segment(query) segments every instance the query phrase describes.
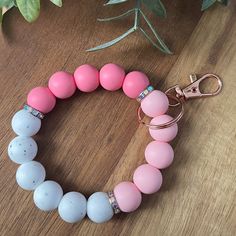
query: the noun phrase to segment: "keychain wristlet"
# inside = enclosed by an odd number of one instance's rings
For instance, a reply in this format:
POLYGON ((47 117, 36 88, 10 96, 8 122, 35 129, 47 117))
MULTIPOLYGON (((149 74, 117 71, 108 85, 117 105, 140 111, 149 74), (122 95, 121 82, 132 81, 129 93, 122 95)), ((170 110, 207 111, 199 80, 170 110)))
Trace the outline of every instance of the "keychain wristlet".
POLYGON ((16 173, 16 179, 19 186, 24 189, 34 191, 33 197, 35 205, 40 209, 44 211, 50 211, 58 208, 59 214, 63 220, 70 223, 74 223, 83 219, 87 215, 93 222, 102 223, 111 219, 113 215, 122 212, 131 212, 136 210, 140 206, 142 199, 142 194, 151 194, 157 192, 160 188, 162 184, 162 175, 160 170, 166 168, 172 163, 174 156, 174 152, 169 142, 176 137, 178 130, 177 122, 180 120, 184 113, 183 103, 187 99, 195 97, 210 96, 218 94, 222 87, 222 82, 216 75, 208 74, 199 79, 192 77, 192 82, 189 86, 182 90, 179 86, 175 86, 166 91, 166 93, 156 90, 150 85, 149 80, 146 75, 138 71, 131 72, 126 75, 124 69, 115 64, 107 64, 99 71, 94 67, 90 65, 83 65, 77 68, 74 75, 64 72, 56 72, 49 80, 48 87, 36 87, 29 92, 27 99, 27 103, 22 110, 18 111, 13 117, 12 122, 12 127, 14 131, 18 136, 11 141, 8 147, 8 154, 11 160, 20 165, 16 173), (41 126, 41 121, 47 113, 51 112, 56 104, 56 99, 65 99, 72 96, 77 88, 83 92, 92 92, 100 85, 108 91, 115 91, 122 88, 124 92, 129 98, 136 99, 141 104, 137 111, 138 119, 141 124, 148 126, 150 134, 154 140, 147 145, 144 154, 147 163, 139 166, 134 172, 133 181, 125 181, 117 184, 113 190, 107 193, 103 192, 97 192, 93 194, 86 200, 85 196, 78 192, 70 192, 63 195, 63 191, 60 185, 54 181, 50 180, 45 180, 46 176, 46 172, 43 166, 38 162, 32 160, 37 156, 38 147, 32 136, 36 135, 41 126), (202 94, 199 89, 199 85, 201 81, 210 77, 216 79, 219 85, 218 90, 213 93, 207 94, 202 94), (169 98, 177 102, 170 106, 180 106, 180 113, 174 118, 166 114, 169 107, 169 98), (142 116, 141 112, 153 119, 149 124, 144 122, 142 116), (174 94, 170 93, 174 90, 174 94))

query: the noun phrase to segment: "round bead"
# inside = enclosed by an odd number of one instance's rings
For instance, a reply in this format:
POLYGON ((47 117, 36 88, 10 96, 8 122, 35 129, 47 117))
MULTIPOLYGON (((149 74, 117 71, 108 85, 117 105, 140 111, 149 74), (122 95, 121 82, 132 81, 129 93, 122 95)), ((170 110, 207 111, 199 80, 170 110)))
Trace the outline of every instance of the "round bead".
POLYGON ((79 66, 75 71, 74 74, 75 81, 78 88, 80 90, 84 92, 91 92, 95 90, 96 90, 99 85, 99 73, 97 69, 90 65, 87 64, 79 66))
POLYGON ((37 88, 33 88, 29 93, 27 97, 27 101, 28 105, 34 108, 43 113, 47 113, 51 111, 54 107, 56 103, 56 99, 55 97, 49 89, 50 88, 44 87, 35 87, 37 88))
POLYGON ((63 196, 63 191, 61 187, 57 182, 48 180, 49 181, 46 181, 41 184, 35 189, 33 197, 35 205, 40 209, 44 211, 49 211, 53 210, 57 208, 63 196))
POLYGON ((162 92, 158 90, 155 90, 153 91, 141 101, 141 106, 142 110, 147 116, 151 117, 155 117, 161 115, 163 115, 168 109, 169 105, 169 101, 166 95, 162 92))
POLYGON ((84 218, 86 214, 87 202, 85 196, 78 192, 69 192, 64 195, 61 200, 58 207, 58 212, 61 218, 65 221, 69 223, 75 223, 80 221, 84 218))
POLYGON ((149 80, 147 76, 143 73, 138 71, 134 71, 127 74, 124 80, 123 86, 123 90, 126 95, 131 98, 137 98, 142 91, 149 85, 149 80))
POLYGON ((63 99, 68 98, 72 96, 76 90, 76 87, 73 75, 72 75, 69 73, 62 71, 60 71, 55 73, 50 77, 49 81, 48 86, 51 92, 58 98, 63 99))
POLYGON ((118 65, 110 63, 103 66, 100 71, 100 83, 103 88, 109 91, 114 91, 119 89, 122 87, 125 76, 125 72, 123 68, 118 65))
POLYGON ((19 166, 16 173, 16 180, 19 186, 24 189, 27 190, 33 190, 42 183, 45 179, 46 173, 44 167, 38 162, 34 161, 30 161, 19 166))
POLYGON ((11 160, 16 163, 18 164, 22 164, 30 161, 34 159, 37 154, 38 148, 36 142, 31 137, 17 136, 11 141, 8 147, 8 154, 11 160))
POLYGON ((93 193, 89 198, 87 204, 87 214, 90 219, 91 220, 96 223, 103 223, 110 220, 113 217, 114 213, 108 197, 107 193, 101 192, 95 192, 97 193, 93 193))
POLYGON ((87 214, 90 220, 91 220, 96 223, 103 223, 111 219, 114 214, 112 207, 109 201, 109 199, 107 193, 101 192, 98 192, 94 193, 89 197, 87 207, 87 214))
MULTIPOLYGON (((171 126, 167 128, 159 129, 153 129, 149 128, 150 136, 151 134, 152 138, 158 141, 168 142, 172 140, 176 137, 178 131, 178 127, 176 123, 171 126)), ((170 121, 173 119, 171 116, 167 115, 160 115, 162 116, 158 116, 152 119, 150 123, 153 125, 160 125, 170 121)))
POLYGON ((151 194, 157 192, 160 188, 162 184, 162 175, 160 171, 154 167, 148 164, 143 164, 136 169, 133 176, 133 180, 135 184, 141 192, 147 194, 151 194))
POLYGON ((163 169, 169 166, 172 162, 174 157, 174 153, 173 149, 169 143, 156 141, 151 141, 147 146, 145 150, 145 157, 147 162, 151 165, 159 169, 163 169))
POLYGON ((117 202, 121 211, 126 212, 130 212, 134 211, 140 206, 142 198, 141 194, 137 187, 131 182, 120 182, 114 189, 114 194, 117 202))
POLYGON ((24 110, 20 110, 13 116, 11 124, 12 126, 13 131, 18 135, 23 136, 32 136, 36 134, 39 130, 41 126, 41 120, 38 118, 29 113, 28 111, 24 110))

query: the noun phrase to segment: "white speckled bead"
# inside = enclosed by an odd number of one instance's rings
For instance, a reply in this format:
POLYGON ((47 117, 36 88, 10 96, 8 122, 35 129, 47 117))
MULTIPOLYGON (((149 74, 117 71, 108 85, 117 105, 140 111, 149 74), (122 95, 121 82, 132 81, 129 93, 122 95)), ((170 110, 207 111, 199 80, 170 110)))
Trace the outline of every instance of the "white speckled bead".
POLYGON ((19 186, 24 189, 27 190, 33 190, 42 183, 45 179, 46 173, 44 168, 43 165, 38 162, 34 161, 30 161, 19 166, 16 173, 16 180, 19 186))
POLYGON ((36 134, 39 130, 41 126, 41 120, 38 118, 29 113, 29 112, 25 110, 21 110, 16 113, 15 114, 12 119, 12 127, 14 131, 17 135, 24 136, 32 136, 36 134))
POLYGON ((44 211, 49 211, 53 210, 57 208, 63 196, 63 191, 61 187, 58 183, 54 181, 49 180, 44 182, 37 187, 34 192, 33 199, 36 206, 40 209, 44 211))
POLYGON ((87 214, 90 219, 91 220, 96 223, 103 223, 109 220, 113 217, 114 213, 111 205, 109 201, 109 197, 108 197, 107 193, 101 192, 96 192, 89 197, 87 204, 87 214))
POLYGON ((65 221, 69 223, 75 223, 82 220, 85 216, 86 214, 87 202, 85 196, 78 192, 69 192, 64 195, 61 200, 58 207, 58 211, 61 218, 65 221))
POLYGON ((38 148, 36 142, 31 137, 17 136, 11 141, 8 147, 8 154, 11 160, 16 163, 18 164, 22 164, 33 160, 37 154, 38 148))

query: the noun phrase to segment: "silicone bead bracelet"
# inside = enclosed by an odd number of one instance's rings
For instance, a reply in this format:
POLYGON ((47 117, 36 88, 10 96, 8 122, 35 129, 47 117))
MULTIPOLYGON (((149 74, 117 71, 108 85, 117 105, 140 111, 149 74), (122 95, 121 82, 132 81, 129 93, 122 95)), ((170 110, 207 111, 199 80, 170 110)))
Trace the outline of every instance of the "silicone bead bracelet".
POLYGON ((166 168, 172 163, 174 156, 174 152, 169 142, 174 139, 177 134, 178 130, 177 124, 175 123, 169 127, 158 129, 149 128, 150 135, 155 140, 148 144, 144 152, 146 163, 139 166, 134 172, 132 181, 127 181, 119 183, 112 190, 107 193, 103 192, 97 192, 93 194, 86 200, 85 196, 78 192, 69 192, 63 195, 63 191, 60 185, 54 181, 50 180, 45 180, 46 176, 46 172, 43 166, 39 162, 32 160, 36 157, 38 149, 37 145, 32 136, 36 135, 41 126, 41 121, 47 113, 51 112, 56 104, 56 99, 63 99, 71 97, 77 89, 84 92, 91 92, 97 89, 99 85, 109 91, 115 91, 122 88, 124 92, 129 98, 136 99, 140 104, 142 110, 147 116, 152 117, 151 125, 159 125, 171 121, 173 118, 166 114, 169 106, 169 101, 167 95, 159 90, 155 90, 150 84, 148 77, 143 73, 138 71, 134 71, 126 74, 123 68, 115 64, 105 64, 99 72, 95 67, 88 65, 82 65, 75 70, 74 75, 66 72, 57 72, 51 76, 48 83, 48 87, 37 87, 32 89, 27 96, 27 103, 21 111, 16 112, 12 119, 12 126, 13 130, 18 136, 11 141, 8 147, 8 154, 11 160, 20 165, 16 172, 16 180, 19 186, 26 190, 34 191, 33 198, 35 205, 40 209, 44 211, 49 211, 57 209, 60 216, 65 222, 74 223, 80 221, 87 215, 93 222, 102 223, 111 219, 113 215, 122 212, 133 212, 140 206, 142 199, 142 194, 152 194, 158 191, 163 183, 162 175, 160 170, 166 168))

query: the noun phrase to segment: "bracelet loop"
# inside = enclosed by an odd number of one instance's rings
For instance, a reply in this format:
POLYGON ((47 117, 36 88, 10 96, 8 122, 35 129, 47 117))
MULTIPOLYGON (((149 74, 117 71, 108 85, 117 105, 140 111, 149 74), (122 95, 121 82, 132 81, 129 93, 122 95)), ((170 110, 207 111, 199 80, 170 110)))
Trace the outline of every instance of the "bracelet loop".
POLYGON ((8 154, 11 160, 20 165, 17 170, 16 175, 16 180, 18 184, 22 189, 34 191, 33 198, 36 207, 44 211, 51 211, 57 209, 60 216, 65 222, 74 223, 81 221, 87 215, 89 219, 96 223, 102 223, 111 219, 113 215, 122 212, 130 213, 136 210, 140 205, 142 201, 142 194, 151 194, 157 192, 161 187, 163 180, 162 174, 160 170, 168 167, 172 163, 174 156, 174 152, 169 142, 175 138, 178 132, 178 127, 176 123, 181 119, 184 113, 184 104, 186 100, 192 98, 212 96, 218 94, 222 87, 222 82, 218 76, 211 74, 207 74, 199 79, 195 76, 191 76, 191 84, 183 89, 178 85, 173 86, 164 93, 152 87, 147 76, 141 72, 137 71, 133 71, 126 74, 123 68, 115 64, 110 63, 105 65, 99 70, 92 66, 87 64, 78 67, 73 74, 67 72, 59 71, 53 74, 50 78, 47 86, 41 86, 33 88, 28 94, 27 98, 27 102, 24 108, 15 113, 11 122, 13 130, 17 136, 8 144, 8 154), (149 133, 154 140, 147 145, 144 154, 146 162, 135 169, 132 180, 128 181, 123 181, 116 185, 113 190, 106 192, 94 192, 87 200, 84 195, 79 192, 72 191, 64 194, 61 186, 57 182, 46 179, 46 171, 42 164, 34 160, 38 152, 38 148, 37 144, 32 137, 37 134, 41 127, 41 124, 44 114, 51 112, 56 104, 57 99, 65 99, 71 97, 78 88, 82 92, 91 92, 97 89, 99 85, 109 91, 115 91, 122 88, 124 92, 129 98, 135 99, 143 105, 138 107, 137 114, 139 123, 143 124, 149 128, 149 133), (201 81, 212 77, 218 81, 218 89, 210 93, 202 93, 200 89, 201 81), (173 118, 165 114, 169 108, 177 106, 180 110, 177 115, 173 118), (145 122, 142 112, 153 119, 149 124, 145 122), (167 128, 166 130, 158 130, 167 128))

